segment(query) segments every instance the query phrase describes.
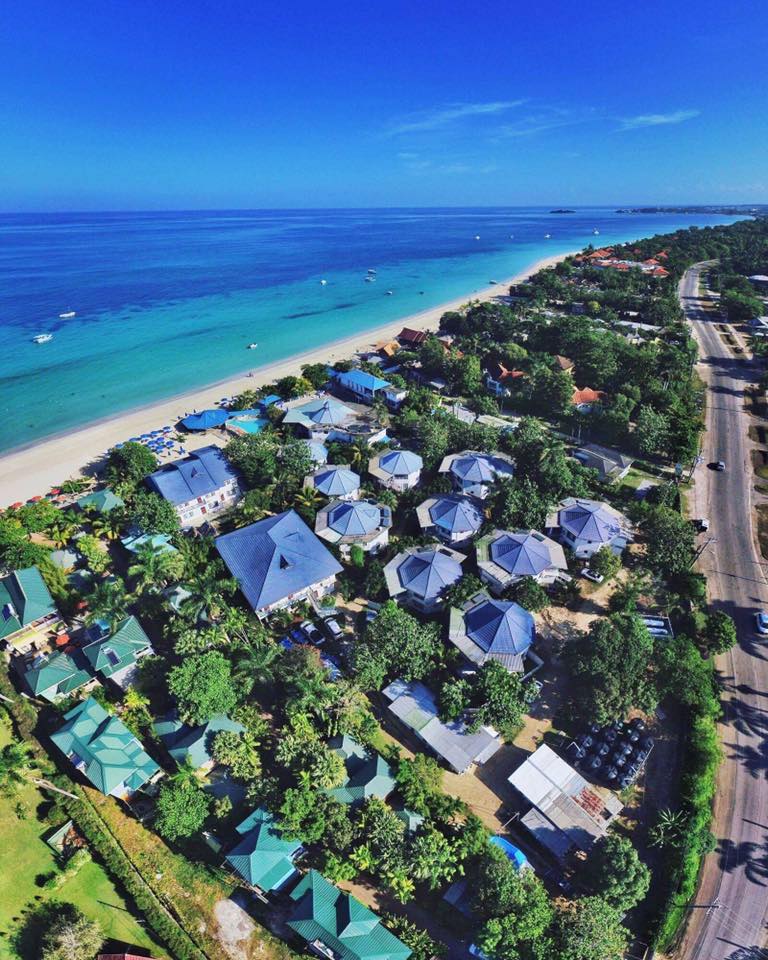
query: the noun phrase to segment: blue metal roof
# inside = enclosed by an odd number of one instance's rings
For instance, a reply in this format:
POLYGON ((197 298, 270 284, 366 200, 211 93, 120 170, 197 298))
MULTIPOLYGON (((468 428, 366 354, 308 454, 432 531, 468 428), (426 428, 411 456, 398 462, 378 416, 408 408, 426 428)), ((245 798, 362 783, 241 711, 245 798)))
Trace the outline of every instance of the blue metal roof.
POLYGON ((455 559, 438 550, 424 550, 407 556, 397 568, 398 577, 403 588, 426 600, 433 600, 438 598, 444 590, 456 583, 462 576, 461 566, 455 559))
POLYGON ((381 509, 376 505, 365 501, 340 502, 328 512, 327 522, 330 528, 343 536, 359 536, 369 534, 376 530, 382 523, 381 509))
POLYGON ((214 427, 220 426, 228 420, 229 416, 227 411, 219 409, 211 409, 187 416, 181 420, 182 425, 190 430, 205 430, 214 427))
POLYGON ((489 549, 491 559, 508 573, 517 576, 536 576, 552 565, 551 555, 548 547, 529 533, 504 533, 491 542, 489 549))
POLYGON ((514 471, 510 464, 498 457, 481 453, 470 453, 465 456, 459 457, 453 461, 450 470, 456 476, 465 481, 473 483, 489 483, 494 481, 499 474, 512 475, 514 471))
POLYGON ((352 493, 360 487, 360 478, 357 474, 345 467, 337 467, 333 466, 317 473, 314 478, 314 485, 317 490, 328 497, 343 496, 352 493))
POLYGON ((214 492, 226 484, 229 480, 237 478, 238 474, 229 462, 221 449, 212 445, 197 450, 184 459, 176 461, 147 476, 148 485, 170 502, 177 505, 214 492))
POLYGON ((379 462, 379 468, 385 472, 393 476, 407 476, 422 469, 423 465, 423 461, 420 456, 412 452, 405 450, 395 450, 387 453, 380 457, 379 462))
POLYGON ((464 617, 467 636, 488 654, 522 654, 531 646, 535 638, 535 624, 532 615, 522 607, 513 602, 485 599, 465 612, 464 617))
POLYGON ((240 588, 253 609, 257 611, 303 590, 316 583, 341 572, 342 567, 317 537, 292 509, 273 517, 269 517, 216 539, 216 548, 233 576, 238 580, 240 588))
POLYGON ((429 509, 429 515, 434 525, 452 534, 463 533, 473 533, 480 529, 483 523, 484 517, 483 513, 473 501, 465 497, 446 496, 437 497, 435 504, 429 509))
POLYGON ((336 380, 343 386, 351 384, 359 386, 372 392, 390 386, 390 382, 364 371, 358 369, 354 369, 347 372, 340 372, 336 373, 336 380))
POLYGON ((326 447, 321 441, 305 440, 300 441, 306 444, 309 450, 310 456, 313 462, 323 464, 327 463, 328 455, 328 451, 326 447))
POLYGON ((575 537, 591 542, 607 543, 620 534, 621 529, 615 518, 606 511, 602 503, 596 501, 582 500, 560 511, 559 520, 561 526, 575 537))

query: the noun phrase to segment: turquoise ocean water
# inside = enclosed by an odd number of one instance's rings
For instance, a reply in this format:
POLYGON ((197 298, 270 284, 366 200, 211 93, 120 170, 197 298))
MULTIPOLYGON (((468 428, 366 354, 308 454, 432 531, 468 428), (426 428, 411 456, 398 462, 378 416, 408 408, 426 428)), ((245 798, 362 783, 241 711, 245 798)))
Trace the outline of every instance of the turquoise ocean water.
POLYGON ((693 225, 704 226, 731 222, 733 218, 697 215, 620 215, 609 209, 580 209, 574 214, 555 215, 538 208, 425 209, 22 215, 0 215, 0 450, 5 450, 284 358, 478 290, 493 280, 504 280, 541 257, 594 244, 620 242, 693 225), (47 331, 55 336, 50 343, 35 346, 32 337, 47 331), (363 281, 369 267, 378 271, 375 284, 363 281), (59 314, 75 310, 75 318, 59 319, 59 314), (257 352, 245 349, 252 340, 259 344, 257 352))

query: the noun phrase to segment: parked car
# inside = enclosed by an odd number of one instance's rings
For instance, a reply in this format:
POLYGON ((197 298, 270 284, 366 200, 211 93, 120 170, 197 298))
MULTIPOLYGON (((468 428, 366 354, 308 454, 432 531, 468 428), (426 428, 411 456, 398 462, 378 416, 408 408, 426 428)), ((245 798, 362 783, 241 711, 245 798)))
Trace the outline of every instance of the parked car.
POLYGON ((762 611, 755 614, 756 628, 757 632, 762 635, 768 635, 768 612, 762 611))
POLYGON ((725 471, 726 467, 726 465, 724 461, 720 460, 716 462, 715 466, 715 470, 719 472, 721 472, 725 471))
POLYGON ((316 625, 309 620, 305 620, 299 625, 311 644, 320 645, 325 642, 325 638, 316 625))
POLYGON ((598 573, 587 567, 586 567, 581 570, 581 575, 587 579, 597 584, 603 583, 604 576, 598 573))
POLYGON ((703 517, 697 521, 697 526, 700 532, 704 532, 708 530, 710 525, 709 518, 703 517))
POLYGON ((323 626, 327 634, 331 639, 336 640, 340 639, 344 634, 341 627, 336 619, 331 617, 323 621, 323 626))

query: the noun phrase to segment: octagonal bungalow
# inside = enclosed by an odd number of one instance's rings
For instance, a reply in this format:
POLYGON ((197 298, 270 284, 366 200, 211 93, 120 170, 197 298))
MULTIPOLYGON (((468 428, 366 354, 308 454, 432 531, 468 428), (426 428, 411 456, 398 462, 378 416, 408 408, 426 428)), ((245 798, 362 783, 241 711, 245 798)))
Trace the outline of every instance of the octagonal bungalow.
POLYGON ((449 628, 449 639, 472 665, 479 667, 491 660, 495 660, 512 672, 523 672, 525 658, 535 639, 535 622, 533 616, 521 606, 513 602, 493 599, 484 591, 480 591, 459 608, 451 608, 449 628))
POLYGON ((315 531, 318 536, 332 543, 339 545, 342 554, 347 555, 353 545, 357 544, 366 552, 375 553, 388 543, 389 531, 392 521, 391 511, 388 506, 367 500, 349 502, 338 500, 334 500, 318 512, 315 523, 315 531))
POLYGON ((355 473, 346 467, 340 466, 329 466, 317 470, 304 478, 304 487, 314 489, 326 497, 341 500, 353 500, 359 498, 360 482, 360 477, 355 473))
POLYGON ((633 537, 632 525, 625 516, 605 502, 578 498, 568 498, 560 502, 556 511, 547 518, 547 527, 549 532, 559 532, 559 538, 562 544, 572 550, 576 557, 587 559, 603 547, 608 547, 619 556, 633 537))
POLYGON ((561 545, 543 534, 533 530, 502 531, 497 529, 493 533, 479 539, 476 544, 478 569, 482 580, 496 593, 501 593, 525 577, 531 577, 542 585, 551 584, 559 578, 567 578, 567 565, 564 551, 561 545))
POLYGON ((474 451, 466 451, 445 456, 438 472, 450 474, 455 490, 460 493, 484 499, 489 495, 491 486, 498 478, 514 476, 514 464, 511 458, 501 453, 490 454, 474 451))
POLYGON ((375 455, 369 462, 368 472, 378 481, 381 486, 401 492, 416 486, 419 481, 424 460, 418 455, 408 450, 388 450, 375 455))
POLYGON ((401 603, 424 613, 434 613, 442 607, 446 591, 461 579, 462 573, 461 563, 467 558, 447 547, 436 545, 430 548, 412 547, 398 554, 383 569, 390 597, 395 598, 401 603))
POLYGON ((424 501, 416 510, 418 522, 425 533, 436 537, 445 543, 456 544, 467 542, 481 530, 485 516, 475 500, 464 496, 438 495, 424 501))

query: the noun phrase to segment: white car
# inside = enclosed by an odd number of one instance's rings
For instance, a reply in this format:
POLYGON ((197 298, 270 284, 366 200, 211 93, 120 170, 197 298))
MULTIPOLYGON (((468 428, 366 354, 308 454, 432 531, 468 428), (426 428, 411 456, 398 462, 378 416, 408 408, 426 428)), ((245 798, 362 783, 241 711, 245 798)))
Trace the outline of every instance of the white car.
POLYGON ((587 579, 597 584, 601 584, 604 580, 604 576, 594 571, 588 567, 586 567, 581 570, 581 575, 587 579))
POLYGON ((323 627, 332 640, 339 640, 343 635, 343 631, 336 619, 333 618, 329 618, 323 621, 323 627))

